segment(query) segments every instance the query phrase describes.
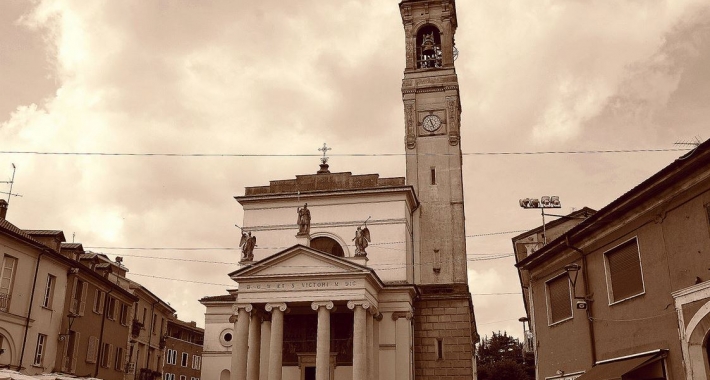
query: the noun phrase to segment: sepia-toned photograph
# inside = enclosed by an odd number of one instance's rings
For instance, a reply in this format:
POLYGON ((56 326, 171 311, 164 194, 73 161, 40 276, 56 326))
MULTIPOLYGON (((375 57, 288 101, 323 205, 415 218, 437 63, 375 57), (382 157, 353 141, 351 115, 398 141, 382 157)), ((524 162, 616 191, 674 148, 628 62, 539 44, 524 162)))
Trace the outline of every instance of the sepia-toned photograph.
POLYGON ((330 1, 160 0, 3 0, 0 4, 0 380, 710 380, 710 94, 710 3, 706 0, 620 0, 609 2, 566 0, 366 0, 330 1))

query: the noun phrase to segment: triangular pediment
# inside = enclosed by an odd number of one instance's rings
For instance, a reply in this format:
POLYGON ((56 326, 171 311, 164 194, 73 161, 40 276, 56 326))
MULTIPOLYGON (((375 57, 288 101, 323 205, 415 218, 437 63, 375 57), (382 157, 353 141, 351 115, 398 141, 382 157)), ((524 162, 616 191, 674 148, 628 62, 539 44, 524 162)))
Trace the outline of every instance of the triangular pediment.
POLYGON ((285 277, 294 276, 322 276, 343 274, 374 273, 371 269, 359 264, 351 262, 347 259, 338 257, 301 245, 297 245, 249 265, 229 274, 234 281, 250 278, 285 277))

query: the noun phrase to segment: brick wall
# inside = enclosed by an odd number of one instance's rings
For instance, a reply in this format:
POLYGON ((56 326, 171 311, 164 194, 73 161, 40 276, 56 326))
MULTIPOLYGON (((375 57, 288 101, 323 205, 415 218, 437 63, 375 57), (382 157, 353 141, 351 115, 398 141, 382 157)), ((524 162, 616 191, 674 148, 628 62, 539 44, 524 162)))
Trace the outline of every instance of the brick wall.
POLYGON ((472 344, 474 332, 472 327, 470 301, 470 294, 458 294, 460 295, 431 296, 422 297, 420 301, 415 302, 414 335, 415 379, 426 379, 469 380, 473 378, 472 359, 473 355, 472 344))

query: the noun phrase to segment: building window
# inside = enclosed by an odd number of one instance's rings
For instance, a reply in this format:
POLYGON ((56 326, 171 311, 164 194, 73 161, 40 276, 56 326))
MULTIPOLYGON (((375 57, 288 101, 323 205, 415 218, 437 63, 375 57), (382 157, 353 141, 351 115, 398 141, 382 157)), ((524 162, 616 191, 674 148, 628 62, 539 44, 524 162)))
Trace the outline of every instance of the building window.
POLYGON ((196 355, 193 355, 192 369, 200 370, 201 368, 201 357, 196 355))
POLYGON ((100 366, 104 368, 110 368, 111 364, 111 356, 113 349, 113 345, 106 343, 104 343, 102 349, 100 366))
POLYGON ((231 329, 224 329, 220 334, 220 342, 223 346, 228 347, 232 346, 233 342, 232 343, 233 335, 233 330, 231 329))
POLYGON ((156 333, 156 322, 157 316, 158 315, 154 314, 152 316, 151 332, 155 335, 156 333))
POLYGON ((83 316, 84 314, 88 289, 88 283, 77 278, 75 278, 74 283, 70 305, 69 313, 75 314, 79 316, 83 316))
POLYGON ((88 340, 88 345, 87 349, 86 362, 91 363, 96 363, 97 358, 98 354, 98 347, 99 341, 98 337, 94 336, 90 336, 88 340))
POLYGON ((183 352, 181 358, 181 366, 183 367, 187 367, 188 363, 189 354, 185 352, 183 352))
POLYGON ((548 320, 550 325, 573 318, 571 288, 569 279, 565 272, 564 273, 546 282, 546 287, 548 310, 548 320))
POLYGON ((168 349, 167 352, 166 356, 166 360, 167 364, 170 364, 175 365, 176 363, 176 359, 177 351, 172 349, 168 349))
POLYGON ((96 288, 95 293, 93 311, 98 314, 103 314, 103 311, 106 293, 96 288))
POLYGON ((52 309, 54 289, 56 281, 56 277, 50 274, 47 276, 47 281, 45 289, 44 296, 42 303, 42 307, 52 309))
POLYGON ((610 304, 616 303, 624 300, 644 293, 644 287, 639 248, 637 239, 634 238, 604 253, 605 261, 607 271, 607 286, 610 304))
POLYGON ((128 305, 121 302, 120 305, 120 323, 124 326, 128 326, 128 324, 129 306, 128 305))
POLYGON ((436 185, 436 169, 432 167, 431 170, 430 175, 431 173, 431 185, 436 185))
POLYGON ((186 380, 187 378, 187 376, 185 375, 180 375, 180 378, 178 379, 182 380, 186 380))
POLYGON ((123 369, 123 348, 121 347, 117 347, 116 350, 114 361, 114 369, 118 371, 122 371, 123 369))
POLYGON ((38 334, 38 336, 35 354, 33 365, 36 366, 42 366, 45 349, 47 339, 47 335, 43 334, 38 334))
POLYGON ((436 344, 435 348, 436 358, 438 360, 443 360, 443 338, 437 338, 435 342, 436 344))
POLYGON ((12 292, 15 270, 16 272, 17 259, 11 256, 5 255, 3 260, 0 277, 0 311, 6 312, 9 310, 10 298, 12 292))
POLYGON ((164 380, 175 380, 175 374, 167 373, 165 373, 164 378, 164 380))
POLYGON ((117 309, 116 304, 117 300, 114 298, 109 296, 107 300, 107 313, 106 317, 111 320, 116 320, 116 315, 117 309))

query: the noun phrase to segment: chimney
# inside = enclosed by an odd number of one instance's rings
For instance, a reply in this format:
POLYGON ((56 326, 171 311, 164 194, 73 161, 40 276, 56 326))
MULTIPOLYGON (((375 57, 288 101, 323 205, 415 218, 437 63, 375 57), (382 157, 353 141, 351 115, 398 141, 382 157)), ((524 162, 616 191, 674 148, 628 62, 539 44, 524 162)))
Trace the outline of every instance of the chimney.
POLYGON ((8 206, 8 202, 3 199, 0 199, 0 219, 6 219, 6 217, 8 206))

